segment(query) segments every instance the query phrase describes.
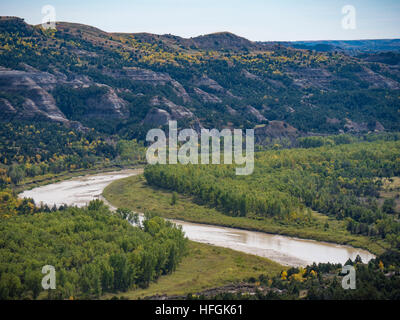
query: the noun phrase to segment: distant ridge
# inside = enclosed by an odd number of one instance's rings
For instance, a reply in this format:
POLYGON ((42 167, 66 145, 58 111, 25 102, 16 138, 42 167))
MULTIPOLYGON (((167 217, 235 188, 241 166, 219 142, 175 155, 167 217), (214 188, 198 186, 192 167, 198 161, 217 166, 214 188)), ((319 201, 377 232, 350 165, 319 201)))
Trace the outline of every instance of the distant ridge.
MULTIPOLYGON (((379 39, 357 40, 328 40, 294 41, 251 41, 245 38, 226 31, 212 33, 189 38, 182 37, 170 34, 165 34, 161 35, 143 32, 135 33, 109 32, 104 31, 98 28, 83 24, 66 22, 56 22, 57 28, 64 30, 74 30, 78 32, 83 32, 104 38, 112 36, 121 37, 132 36, 136 39, 149 43, 158 45, 161 43, 165 46, 171 49, 202 50, 235 51, 263 50, 280 46, 289 47, 297 49, 314 50, 318 52, 327 52, 340 51, 350 55, 356 55, 362 53, 367 53, 396 51, 400 51, 400 39, 379 39)), ((8 29, 12 25, 28 29, 33 27, 26 23, 23 18, 11 16, 0 16, 0 23, 7 23, 8 29)), ((36 25, 35 28, 41 25, 36 25)))
MULTIPOLYGON (((298 49, 303 49, 314 50, 320 52, 345 51, 348 54, 354 55, 360 53, 390 51, 400 51, 400 39, 373 39, 369 40, 332 40, 310 41, 279 42, 280 44, 298 49)), ((267 44, 269 42, 262 42, 263 44, 267 44)))
POLYGON ((268 44, 265 44, 254 42, 229 32, 217 32, 190 38, 185 38, 169 34, 160 35, 148 33, 112 33, 113 35, 120 36, 133 36, 137 39, 150 43, 157 44, 161 42, 166 45, 172 48, 180 47, 184 49, 221 50, 229 50, 242 51, 264 49, 272 45, 268 44))

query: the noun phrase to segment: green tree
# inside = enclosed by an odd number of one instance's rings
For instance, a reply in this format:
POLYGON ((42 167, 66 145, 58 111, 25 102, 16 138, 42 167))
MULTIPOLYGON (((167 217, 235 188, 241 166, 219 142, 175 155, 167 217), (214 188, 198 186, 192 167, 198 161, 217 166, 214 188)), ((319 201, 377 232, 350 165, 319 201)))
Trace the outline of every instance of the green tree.
POLYGON ((385 200, 382 207, 382 211, 388 214, 394 214, 395 212, 395 200, 391 198, 392 199, 385 199, 385 200))
POLYGON ((178 193, 174 192, 173 191, 171 201, 171 205, 175 205, 177 202, 177 194, 178 193))

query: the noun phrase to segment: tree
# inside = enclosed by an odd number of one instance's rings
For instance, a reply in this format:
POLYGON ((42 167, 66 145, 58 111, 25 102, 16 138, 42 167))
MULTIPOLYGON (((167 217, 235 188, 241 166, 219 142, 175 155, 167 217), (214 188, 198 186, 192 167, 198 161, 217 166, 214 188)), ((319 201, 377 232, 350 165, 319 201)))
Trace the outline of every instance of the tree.
POLYGON ((41 288, 41 268, 37 266, 37 261, 46 261, 57 268, 57 289, 49 292, 49 299, 65 299, 70 297, 90 299, 115 290, 125 291, 132 286, 146 286, 162 274, 172 271, 181 260, 186 248, 186 240, 181 229, 159 217, 155 217, 145 222, 146 228, 134 227, 116 214, 112 214, 106 206, 98 206, 99 202, 93 202, 90 209, 72 207, 47 213, 20 215, 16 214, 12 217, 0 217, 0 268, 0 299, 38 298, 41 288))
POLYGON ((41 284, 42 276, 39 272, 35 272, 31 270, 28 270, 25 277, 25 284, 27 288, 27 289, 32 291, 33 299, 36 299, 42 289, 41 284))
POLYGON ((17 165, 13 165, 9 171, 8 175, 11 179, 12 183, 17 184, 22 181, 22 180, 25 176, 25 172, 24 171, 21 167, 17 165))
POLYGON ((22 290, 21 282, 19 278, 19 277, 14 274, 8 273, 4 273, 1 275, 0 282, 0 299, 4 300, 9 299, 18 299, 22 290))
POLYGON ((177 202, 177 193, 175 192, 172 193, 171 205, 175 205, 177 202))
POLYGON ((394 214, 395 212, 395 201, 392 197, 391 199, 385 199, 385 200, 382 207, 382 211, 388 214, 394 214))

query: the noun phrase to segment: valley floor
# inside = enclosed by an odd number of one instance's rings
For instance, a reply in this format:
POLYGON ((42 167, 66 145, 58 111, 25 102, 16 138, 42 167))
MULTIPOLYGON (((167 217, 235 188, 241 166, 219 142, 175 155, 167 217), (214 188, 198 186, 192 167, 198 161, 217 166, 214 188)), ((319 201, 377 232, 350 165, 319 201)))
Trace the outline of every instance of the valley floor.
POLYGON ((210 224, 244 229, 291 236, 307 239, 311 239, 349 245, 366 249, 375 254, 381 254, 389 245, 381 240, 369 238, 365 236, 353 235, 346 230, 345 223, 313 211, 314 223, 311 225, 288 224, 268 218, 231 217, 223 214, 215 209, 198 203, 191 197, 178 194, 176 205, 171 205, 172 192, 147 185, 143 176, 139 175, 119 180, 111 184, 104 190, 103 194, 108 201, 113 205, 117 207, 124 207, 135 211, 144 212, 154 212, 166 218, 176 219, 193 222, 210 224), (329 228, 325 228, 325 223, 329 223, 329 228))

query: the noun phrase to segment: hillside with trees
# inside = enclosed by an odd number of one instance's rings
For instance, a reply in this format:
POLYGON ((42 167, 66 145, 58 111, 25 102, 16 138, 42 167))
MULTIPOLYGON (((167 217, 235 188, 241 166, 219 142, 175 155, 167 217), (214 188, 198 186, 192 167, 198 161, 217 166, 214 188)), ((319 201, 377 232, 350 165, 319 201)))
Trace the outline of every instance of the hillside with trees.
MULTIPOLYGON (((395 131, 400 129, 399 99, 400 79, 396 61, 384 59, 377 60, 353 56, 337 51, 325 52, 289 47, 275 43, 258 43, 224 32, 187 39, 169 35, 108 33, 89 26, 64 22, 56 24, 56 30, 45 30, 38 26, 32 26, 15 17, 0 17, 0 107, 2 120, 29 119, 39 117, 81 130, 92 128, 108 135, 116 134, 122 138, 143 140, 148 129, 165 125, 169 119, 178 120, 179 127, 238 128, 252 128, 262 125, 269 126, 270 122, 281 121, 299 130, 299 134, 382 131, 395 131)), ((284 131, 274 134, 279 138, 285 135, 284 131)), ((266 138, 260 130, 261 140, 266 138)))

